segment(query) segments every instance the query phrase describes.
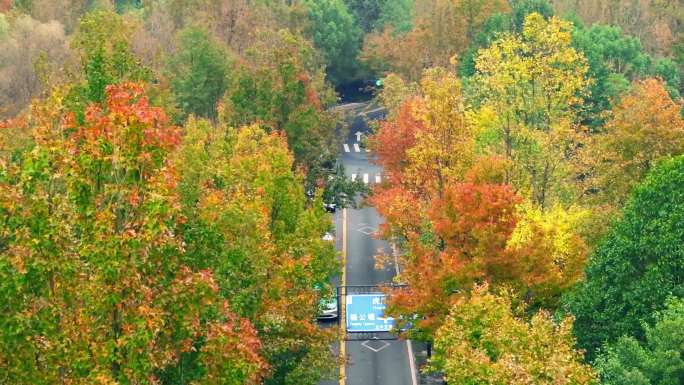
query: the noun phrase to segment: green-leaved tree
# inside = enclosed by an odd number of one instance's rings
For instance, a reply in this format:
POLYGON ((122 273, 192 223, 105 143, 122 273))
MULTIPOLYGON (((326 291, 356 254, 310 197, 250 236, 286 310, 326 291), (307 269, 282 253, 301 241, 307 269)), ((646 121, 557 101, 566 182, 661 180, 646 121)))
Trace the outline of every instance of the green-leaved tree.
POLYGON ((193 114, 200 117, 211 118, 217 118, 217 103, 223 95, 227 87, 229 66, 227 53, 206 31, 195 27, 190 27, 180 32, 179 37, 179 51, 169 59, 168 68, 170 81, 175 98, 184 115, 193 114))
POLYGON ((623 336, 615 343, 607 346, 596 361, 596 367, 603 385, 676 385, 684 382, 684 300, 670 300, 666 309, 656 315, 656 322, 654 326, 644 325, 645 342, 641 343, 632 336, 623 336))
POLYGON ((655 312, 664 308, 667 296, 684 297, 684 225, 684 156, 679 156, 663 163, 654 169, 634 192, 624 209, 621 218, 612 227, 608 235, 590 258, 586 273, 586 282, 580 285, 568 298, 568 307, 576 318, 575 330, 580 346, 588 351, 589 357, 594 357, 597 348, 606 342, 613 342, 622 335, 629 335, 643 340, 644 332, 641 326, 643 322, 652 323, 655 318, 655 312))

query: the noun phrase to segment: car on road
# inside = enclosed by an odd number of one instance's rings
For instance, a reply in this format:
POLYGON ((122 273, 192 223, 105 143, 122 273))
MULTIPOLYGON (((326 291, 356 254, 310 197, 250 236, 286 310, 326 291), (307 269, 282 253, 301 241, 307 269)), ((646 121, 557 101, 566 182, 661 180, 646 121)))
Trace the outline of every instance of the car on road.
POLYGON ((338 318, 338 303, 337 296, 333 295, 333 291, 329 285, 317 285, 313 288, 321 295, 318 305, 318 310, 316 318, 319 320, 333 320, 338 318))
POLYGON ((323 206, 326 212, 328 212, 332 213, 336 212, 337 205, 335 203, 331 202, 326 203, 324 202, 323 206))
POLYGON ((317 316, 317 320, 333 320, 338 318, 338 309, 337 298, 333 296, 332 298, 322 298, 319 302, 319 310, 317 316))
POLYGON ((334 235, 330 232, 326 232, 324 236, 321 238, 325 241, 334 241, 334 235))

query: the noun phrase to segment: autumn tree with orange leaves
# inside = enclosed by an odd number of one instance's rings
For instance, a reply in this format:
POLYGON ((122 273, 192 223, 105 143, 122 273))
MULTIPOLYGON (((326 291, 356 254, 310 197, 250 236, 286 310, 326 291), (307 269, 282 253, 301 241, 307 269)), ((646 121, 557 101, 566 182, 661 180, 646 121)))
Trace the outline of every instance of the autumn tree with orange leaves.
POLYGON ((675 101, 670 97, 662 80, 652 78, 636 82, 630 92, 620 98, 610 113, 610 117, 602 132, 594 136, 584 152, 584 159, 589 175, 585 183, 586 197, 593 202, 619 207, 623 204, 634 188, 657 163, 660 159, 684 154, 684 120, 681 115, 682 101, 675 101))
POLYGON ((418 0, 413 2, 413 27, 408 31, 397 31, 395 26, 390 23, 381 29, 366 36, 361 58, 378 72, 389 71, 399 74, 407 79, 416 81, 421 78, 423 70, 428 68, 449 66, 453 57, 462 53, 474 38, 477 32, 489 17, 495 14, 505 12, 510 8, 507 2, 499 0, 418 0))
POLYGON ((506 249, 506 242, 516 225, 515 206, 520 200, 508 186, 465 183, 460 183, 448 186, 442 198, 434 199, 426 217, 416 218, 423 222, 407 234, 408 238, 403 243, 408 252, 402 257, 403 271, 400 278, 409 285, 391 293, 390 312, 397 314, 418 314, 422 318, 414 324, 414 336, 429 339, 444 320, 456 299, 471 288, 474 283, 488 281, 503 283, 515 279, 514 267, 516 259, 506 249))
POLYGON ((398 280, 409 285, 390 294, 390 312, 413 324, 412 336, 430 340, 457 300, 468 293, 474 284, 488 282, 497 287, 505 286, 513 289, 522 300, 534 306, 557 306, 560 294, 580 278, 588 250, 582 237, 576 234, 576 227, 584 218, 583 211, 558 207, 546 212, 525 204, 524 197, 517 193, 512 185, 504 184, 507 161, 479 150, 480 136, 488 132, 482 128, 482 114, 473 114, 463 99, 459 80, 451 72, 441 69, 432 69, 425 72, 418 95, 406 99, 387 122, 382 122, 370 145, 377 150, 378 162, 390 175, 388 183, 375 189, 371 201, 387 221, 382 228, 384 236, 395 241, 404 252, 399 258, 403 270, 398 280), (416 321, 407 315, 418 315, 420 320, 416 321))
POLYGON ((335 268, 332 247, 319 238, 329 225, 322 213, 305 209, 300 177, 292 169, 293 160, 281 135, 268 134, 257 128, 244 128, 215 143, 214 155, 223 157, 219 167, 214 157, 201 168, 186 169, 182 160, 204 145, 192 128, 184 138, 179 127, 172 126, 163 110, 150 105, 142 87, 127 83, 107 88, 106 103, 88 105, 83 125, 62 104, 59 92, 34 107, 28 122, 6 124, 4 130, 31 128, 33 145, 18 156, 10 154, 11 146, 3 148, 0 209, 3 213, 0 269, 3 319, 0 325, 0 381, 19 384, 88 383, 159 383, 256 384, 281 374, 308 384, 330 363, 328 345, 331 337, 312 325, 317 302, 313 284, 326 281, 335 268), (252 150, 258 141, 272 150, 256 153, 252 150), (200 181, 193 191, 188 186, 188 181, 200 181))

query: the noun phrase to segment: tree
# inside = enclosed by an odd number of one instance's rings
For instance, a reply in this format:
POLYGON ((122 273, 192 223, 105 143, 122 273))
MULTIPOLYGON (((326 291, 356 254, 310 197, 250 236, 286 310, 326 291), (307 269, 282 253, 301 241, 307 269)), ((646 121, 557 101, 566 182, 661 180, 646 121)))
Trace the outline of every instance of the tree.
POLYGON ((486 285, 474 289, 470 295, 459 300, 453 307, 443 326, 438 330, 435 343, 435 354, 430 363, 431 369, 443 371, 448 383, 469 384, 595 384, 595 375, 592 369, 581 362, 581 353, 574 349, 575 342, 572 333, 572 318, 565 318, 557 325, 548 313, 542 311, 534 315, 529 322, 516 316, 511 309, 511 300, 505 296, 501 297, 489 293, 486 285))
POLYGON ((533 202, 545 208, 572 193, 565 190, 572 185, 572 161, 581 138, 581 130, 575 125, 577 105, 581 103, 581 96, 588 84, 586 59, 571 46, 570 24, 554 17, 546 21, 542 15, 534 13, 527 16, 521 34, 504 34, 488 48, 480 51, 476 61, 476 74, 472 80, 476 86, 477 102, 485 129, 480 141, 484 148, 510 162, 504 179, 533 202))
POLYGON ((62 25, 55 21, 41 23, 28 16, 24 15, 11 18, 8 24, 3 14, 2 20, 7 28, 0 35, 0 103, 0 116, 7 118, 15 116, 28 105, 32 98, 39 96, 50 84, 61 78, 59 72, 68 70, 69 64, 72 54, 69 49, 65 32, 62 25))
POLYGON ((406 100, 399 107, 395 114, 394 118, 381 122, 379 128, 369 142, 370 146, 377 155, 377 162, 382 166, 384 173, 388 175, 393 185, 398 185, 402 183, 405 170, 407 166, 409 156, 407 152, 417 143, 417 134, 424 129, 424 123, 419 120, 414 112, 420 100, 406 100))
MULTIPOLYGON (((440 196, 444 188, 452 182, 461 181, 472 163, 474 154, 475 127, 467 117, 465 103, 462 95, 460 82, 455 74, 442 68, 434 68, 425 71, 420 83, 419 95, 412 99, 407 99, 399 107, 394 118, 382 124, 377 134, 371 139, 371 146, 379 152, 378 162, 389 172, 396 184, 403 184, 425 199, 440 196)), ((396 97, 383 93, 384 101, 389 97, 399 100, 401 96, 396 97)))
POLYGON ((661 58, 656 60, 652 69, 652 74, 661 79, 666 83, 666 87, 669 94, 673 99, 680 99, 681 95, 679 91, 681 86, 681 81, 680 72, 677 66, 677 63, 668 58, 661 58))
POLYGON ((398 74, 390 73, 381 80, 383 85, 377 95, 377 100, 387 111, 387 117, 383 122, 393 121, 402 105, 410 98, 416 97, 418 95, 417 84, 403 80, 398 74))
POLYGON ((394 33, 401 34, 409 32, 413 27, 414 0, 396 0, 394 1, 385 1, 382 5, 380 12, 380 16, 375 24, 374 29, 379 30, 386 28, 391 28, 394 33))
POLYGON ((663 158, 684 154, 684 121, 680 113, 682 106, 680 102, 675 102, 670 98, 663 82, 657 79, 648 79, 634 83, 633 89, 627 94, 621 97, 612 110, 609 120, 604 128, 604 132, 593 136, 586 150, 586 159, 593 178, 587 179, 589 191, 598 191, 594 194, 589 193, 588 197, 600 203, 606 203, 618 208, 626 201, 635 185, 639 183, 656 163, 663 158))
POLYGON ((317 48, 321 50, 326 60, 328 77, 334 85, 353 79, 357 66, 356 59, 360 47, 361 32, 353 16, 349 11, 343 0, 307 0, 305 3, 309 11, 309 17, 311 21, 311 26, 308 32, 317 48))
POLYGON ((257 122, 268 131, 284 132, 288 145, 295 157, 295 167, 300 167, 306 172, 308 185, 323 185, 325 181, 321 164, 336 153, 337 144, 335 137, 336 116, 325 108, 331 104, 334 99, 333 91, 324 82, 324 75, 321 69, 319 59, 311 46, 304 40, 286 31, 282 31, 253 49, 249 62, 254 63, 241 66, 235 70, 232 84, 225 95, 223 120, 227 125, 237 127, 257 122))
POLYGON ((265 384, 314 384, 333 370, 333 362, 329 350, 334 334, 316 327, 314 319, 320 294, 313 288, 329 281, 338 268, 333 247, 320 237, 331 228, 330 220, 321 208, 320 200, 312 207, 306 208, 302 174, 293 169, 293 157, 281 132, 269 132, 255 125, 235 129, 201 120, 189 119, 186 136, 177 160, 180 176, 181 206, 187 218, 183 228, 188 263, 199 269, 212 269, 220 283, 220 296, 229 300, 238 315, 248 318, 254 325, 262 342, 263 355, 270 367, 265 384))
POLYGON ((397 34, 391 25, 386 25, 383 29, 367 35, 364 44, 362 59, 378 72, 389 71, 394 72, 409 80, 419 81, 424 69, 435 67, 449 67, 454 56, 460 54, 474 37, 476 32, 490 15, 507 10, 508 6, 506 1, 463 0, 455 1, 433 0, 414 1, 413 29, 405 33, 397 34))
POLYGON ((677 2, 665 1, 647 2, 624 0, 552 0, 559 14, 575 14, 589 25, 596 24, 616 25, 628 34, 635 37, 643 43, 647 52, 660 56, 667 55, 676 39, 677 32, 681 32, 680 22, 682 15, 682 6, 677 2))
POLYGON ((554 310, 558 308, 561 295, 576 284, 582 279, 589 249, 585 240, 586 236, 577 230, 585 227, 584 223, 592 216, 589 210, 577 207, 566 209, 557 205, 545 211, 528 203, 518 207, 518 222, 507 244, 507 250, 518 259, 513 269, 521 278, 525 288, 524 295, 528 304, 554 310))
POLYGON ((546 20, 554 15, 553 9, 547 0, 515 0, 509 2, 510 6, 510 12, 498 12, 490 15, 475 32, 468 48, 462 53, 459 65, 459 72, 464 79, 475 75, 475 62, 479 49, 485 49, 498 39, 500 34, 505 33, 519 33, 522 31, 525 19, 529 14, 536 13, 542 15, 546 20))
POLYGON ((452 182, 461 180, 473 162, 476 129, 467 118, 460 82, 453 73, 440 68, 434 68, 425 71, 420 84, 423 96, 421 102, 415 105, 415 117, 421 124, 421 130, 415 134, 415 143, 406 151, 407 164, 403 171, 403 182, 411 186, 426 198, 433 197, 441 197, 442 191, 452 182))
POLYGON ((603 112, 610 109, 612 101, 624 92, 628 90, 630 82, 645 75, 651 64, 652 58, 645 53, 638 39, 630 36, 624 36, 619 27, 597 24, 590 27, 576 26, 572 38, 574 47, 586 57, 589 68, 588 75, 595 81, 590 86, 590 91, 585 97, 583 112, 585 122, 595 129, 605 123, 603 112))
POLYGON ((508 285, 522 295, 530 304, 556 307, 560 294, 580 279, 588 247, 575 228, 586 216, 582 210, 565 210, 559 207, 544 213, 531 204, 520 206, 522 199, 511 186, 503 183, 507 164, 504 160, 481 153, 478 143, 481 115, 474 115, 469 112, 461 95, 461 85, 455 74, 439 68, 426 70, 418 94, 404 101, 389 120, 382 123, 369 144, 377 151, 378 162, 389 175, 388 184, 374 189, 371 202, 388 222, 380 228, 386 237, 394 240, 405 252, 399 259, 402 266, 400 280, 409 284, 408 288, 391 292, 390 311, 397 315, 419 315, 425 318, 415 323, 412 333, 415 337, 429 340, 448 312, 454 300, 476 282, 488 281, 497 286, 508 285))
POLYGON ((196 28, 189 28, 180 32, 179 36, 180 44, 179 51, 170 58, 168 66, 172 89, 176 99, 185 115, 194 114, 201 117, 216 118, 217 114, 216 107, 217 102, 222 98, 228 84, 228 69, 229 65, 226 58, 227 54, 220 45, 213 41, 206 31, 196 28))
POLYGON ((0 325, 0 361, 3 382, 23 384, 80 383, 129 383, 152 384, 172 377, 176 383, 200 382, 238 384, 259 383, 267 367, 254 324, 234 313, 228 301, 218 296, 219 283, 210 269, 193 269, 185 263, 182 234, 178 225, 184 220, 178 204, 177 175, 169 157, 181 142, 180 130, 170 124, 162 109, 150 106, 141 86, 125 83, 107 87, 105 104, 90 104, 82 125, 58 103, 64 99, 57 94, 50 102, 35 107, 32 115, 34 147, 11 162, 4 162, 2 176, 2 251, 0 265, 2 295, 14 298, 2 304, 4 317, 0 325))
POLYGON ((375 27, 378 20, 381 16, 383 8, 390 2, 384 0, 344 0, 347 7, 353 14, 359 26, 364 33, 371 32, 375 27))
POLYGON ((395 315, 419 315, 420 321, 412 321, 413 329, 409 332, 416 338, 430 340, 445 318, 455 301, 476 282, 486 281, 495 284, 514 282, 517 278, 513 272, 515 261, 506 250, 506 243, 516 224, 515 207, 519 199, 508 186, 465 183, 449 185, 441 197, 433 199, 431 208, 421 207, 428 212, 428 216, 414 219, 417 205, 411 195, 400 189, 393 189, 373 200, 388 203, 384 206, 375 204, 382 213, 388 212, 387 220, 408 232, 403 235, 408 238, 403 243, 407 252, 401 257, 403 268, 400 278, 408 287, 395 290, 390 294, 389 313, 395 315), (403 222, 396 219, 396 212, 402 207, 407 207, 406 213, 413 213, 414 218, 409 217, 403 222), (392 193, 404 193, 391 201, 392 193), (402 222, 411 225, 401 227, 402 222))
POLYGON ((590 357, 595 357, 596 349, 605 342, 612 343, 625 334, 641 340, 644 335, 640 325, 644 322, 652 323, 656 311, 663 309, 667 296, 680 297, 684 295, 684 287, 681 280, 684 270, 682 249, 675 246, 684 242, 684 232, 681 225, 684 215, 684 194, 681 188, 684 182, 684 157, 680 156, 667 161, 654 168, 640 185, 635 189, 625 207, 619 220, 614 223, 608 234, 591 256, 586 271, 586 281, 579 285, 567 298, 567 307, 576 318, 575 330, 580 346, 585 349, 590 357))
POLYGON ((76 84, 67 98, 67 106, 76 113, 79 121, 83 123, 86 106, 92 102, 103 103, 106 98, 106 89, 108 85, 117 84, 124 81, 141 81, 150 79, 150 71, 142 65, 139 59, 131 51, 131 38, 138 25, 131 19, 122 16, 110 11, 94 11, 85 15, 80 19, 77 30, 71 41, 71 47, 80 54, 82 71, 84 79, 80 84, 76 84))
POLYGON ((669 300, 666 309, 656 314, 654 326, 644 325, 645 343, 641 343, 631 336, 623 336, 615 343, 605 347, 597 359, 595 365, 604 385, 634 385, 675 384, 680 383, 684 377, 684 358, 682 354, 684 322, 684 303, 680 300, 669 300))
POLYGON ((69 33, 73 32, 78 24, 79 18, 90 10, 101 8, 107 8, 108 3, 98 0, 93 1, 79 0, 13 0, 11 6, 13 10, 21 12, 42 23, 47 23, 55 21, 64 26, 65 31, 69 33))

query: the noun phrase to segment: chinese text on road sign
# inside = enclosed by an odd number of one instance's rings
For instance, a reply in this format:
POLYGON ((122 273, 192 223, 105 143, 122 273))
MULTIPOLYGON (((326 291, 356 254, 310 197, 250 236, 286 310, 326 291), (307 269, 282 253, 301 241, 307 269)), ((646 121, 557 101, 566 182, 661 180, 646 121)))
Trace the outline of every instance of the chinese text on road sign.
POLYGON ((386 306, 384 294, 360 294, 358 295, 347 295, 346 300, 346 323, 348 332, 384 332, 391 331, 394 326, 394 319, 390 317, 385 318, 384 313, 386 306))

